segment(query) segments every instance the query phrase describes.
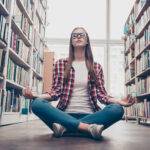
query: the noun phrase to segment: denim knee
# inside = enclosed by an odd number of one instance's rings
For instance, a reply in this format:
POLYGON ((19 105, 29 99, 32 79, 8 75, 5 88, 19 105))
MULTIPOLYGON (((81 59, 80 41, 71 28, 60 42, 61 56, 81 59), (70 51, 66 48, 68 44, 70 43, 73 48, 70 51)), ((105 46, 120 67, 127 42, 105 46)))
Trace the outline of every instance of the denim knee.
POLYGON ((48 102, 47 101, 39 98, 37 98, 33 100, 31 104, 32 111, 35 113, 36 112, 40 110, 44 102, 48 102))
POLYGON ((120 119, 123 117, 124 112, 124 108, 119 104, 111 104, 111 109, 114 111, 112 111, 114 115, 116 115, 117 118, 120 119))

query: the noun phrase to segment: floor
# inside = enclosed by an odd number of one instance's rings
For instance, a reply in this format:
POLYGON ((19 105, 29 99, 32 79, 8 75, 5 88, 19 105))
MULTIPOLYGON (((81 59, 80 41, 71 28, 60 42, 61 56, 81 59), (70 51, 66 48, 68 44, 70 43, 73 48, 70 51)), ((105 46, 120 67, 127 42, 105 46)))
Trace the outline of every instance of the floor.
POLYGON ((23 123, 7 126, 1 127, 0 130, 0 150, 150 150, 150 128, 149 126, 137 125, 136 123, 130 122, 120 121, 104 131, 103 133, 103 137, 101 141, 96 141, 90 138, 80 137, 67 137, 57 138, 53 137, 52 132, 44 123, 38 120, 34 121, 31 121, 27 123, 23 123))

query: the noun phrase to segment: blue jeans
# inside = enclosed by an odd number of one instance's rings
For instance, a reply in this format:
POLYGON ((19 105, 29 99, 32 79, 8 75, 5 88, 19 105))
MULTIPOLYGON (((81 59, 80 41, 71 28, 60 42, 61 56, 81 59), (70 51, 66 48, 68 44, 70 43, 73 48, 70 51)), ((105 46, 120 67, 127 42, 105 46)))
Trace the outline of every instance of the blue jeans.
POLYGON ((122 106, 118 104, 110 104, 108 105, 103 109, 92 114, 69 114, 58 109, 52 106, 47 100, 36 98, 36 99, 32 101, 31 105, 33 113, 39 117, 49 128, 52 128, 52 123, 58 123, 62 125, 69 131, 75 132, 78 131, 78 127, 81 122, 83 123, 92 124, 100 124, 104 125, 104 129, 108 128, 110 126, 116 122, 122 119, 123 113, 124 115, 124 110, 122 106))

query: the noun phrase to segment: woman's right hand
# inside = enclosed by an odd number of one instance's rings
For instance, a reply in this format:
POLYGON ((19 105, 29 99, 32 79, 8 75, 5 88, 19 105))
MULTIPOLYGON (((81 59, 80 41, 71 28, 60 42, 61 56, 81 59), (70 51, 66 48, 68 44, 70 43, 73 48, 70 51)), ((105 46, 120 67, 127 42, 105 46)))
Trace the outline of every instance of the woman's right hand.
POLYGON ((23 96, 29 99, 31 99, 35 98, 35 95, 34 95, 32 90, 28 87, 25 87, 22 92, 23 92, 23 96))

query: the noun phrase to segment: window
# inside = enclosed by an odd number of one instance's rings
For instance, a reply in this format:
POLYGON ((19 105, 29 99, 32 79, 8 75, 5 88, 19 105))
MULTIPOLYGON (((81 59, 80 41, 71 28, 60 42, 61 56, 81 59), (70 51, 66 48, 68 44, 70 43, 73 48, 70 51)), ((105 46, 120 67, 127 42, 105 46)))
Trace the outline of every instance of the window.
POLYGON ((113 39, 121 39, 121 38, 123 35, 123 29, 125 22, 126 21, 129 14, 132 8, 134 1, 132 0, 110 0, 111 4, 109 5, 111 5, 110 12, 110 38, 113 39))
POLYGON ((110 46, 110 69, 109 73, 110 77, 110 91, 109 91, 112 96, 117 97, 123 97, 124 95, 124 81, 125 83, 124 78, 125 77, 124 70, 124 51, 123 53, 124 49, 123 46, 110 46))

